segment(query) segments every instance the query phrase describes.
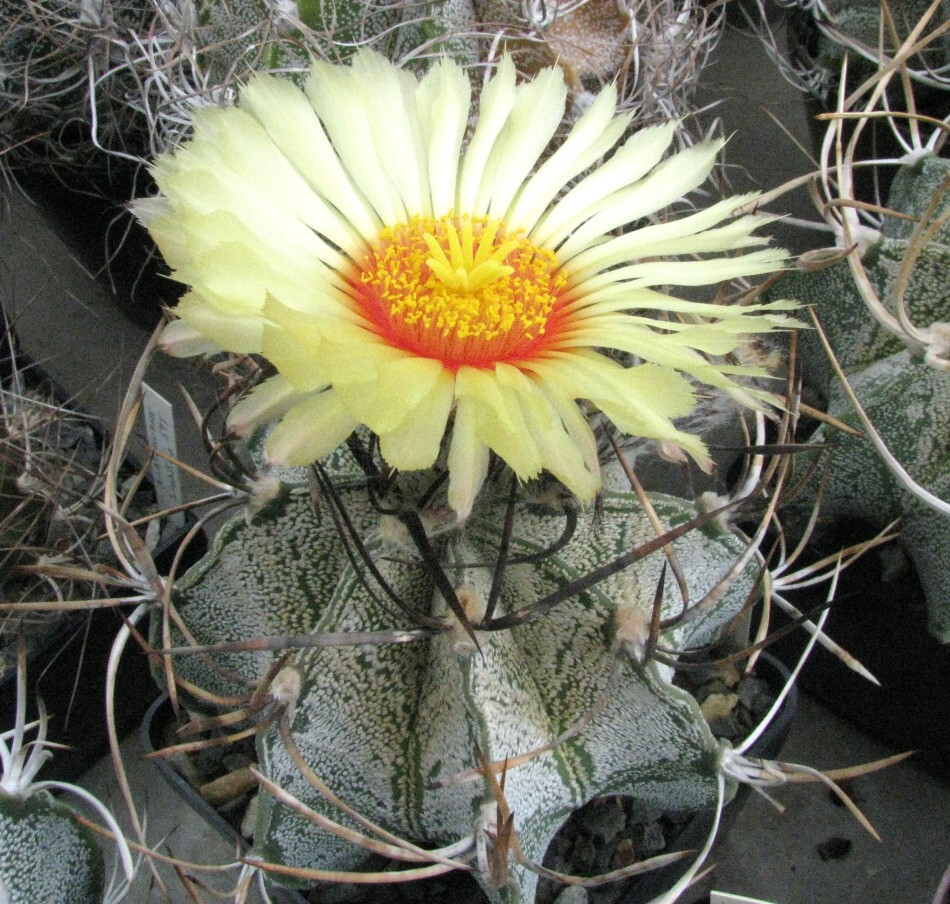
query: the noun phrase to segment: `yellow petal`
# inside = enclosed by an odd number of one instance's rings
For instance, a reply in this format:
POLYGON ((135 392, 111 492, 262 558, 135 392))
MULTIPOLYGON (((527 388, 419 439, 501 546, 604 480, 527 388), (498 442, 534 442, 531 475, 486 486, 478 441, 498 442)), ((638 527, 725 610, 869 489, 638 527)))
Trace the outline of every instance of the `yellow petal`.
POLYGON ((343 383, 334 375, 334 388, 340 401, 355 419, 364 424, 377 434, 386 434, 400 427, 411 410, 418 407, 435 388, 444 370, 442 363, 432 359, 414 358, 403 353, 399 358, 371 369, 364 380, 343 383))
POLYGON ((327 325, 318 318, 296 312, 268 298, 265 310, 268 319, 262 333, 262 353, 299 392, 310 392, 330 383, 324 359, 325 346, 324 331, 327 325))
POLYGON ((182 299, 173 311, 183 321, 219 348, 241 353, 260 353, 263 334, 263 323, 260 315, 224 310, 211 303, 197 292, 191 292, 182 299))
POLYGON ((166 353, 175 357, 186 357, 202 354, 211 354, 222 351, 221 347, 210 341, 200 332, 192 326, 184 321, 179 319, 167 324, 163 329, 159 342, 159 347, 166 353))
POLYGON ((340 226, 353 236, 372 237, 381 224, 345 171, 333 146, 327 137, 313 108, 306 96, 289 80, 258 73, 241 92, 240 105, 256 117, 277 146, 311 187, 329 201, 340 213, 340 226))
POLYGON ((332 389, 307 398, 294 406, 281 420, 267 439, 265 447, 269 462, 290 467, 305 466, 330 453, 345 441, 358 425, 340 404, 332 389))
POLYGON ((582 457, 588 471, 600 480, 599 456, 596 438, 588 420, 581 412, 573 398, 564 398, 554 392, 540 380, 539 387, 560 418, 562 423, 582 457))
POLYGON ((439 454, 449 415, 454 403, 454 379, 450 372, 442 370, 435 384, 426 395, 405 415, 397 428, 379 435, 381 456, 389 465, 400 470, 414 470, 428 468, 434 464, 439 454))
POLYGON ((717 140, 695 145, 661 162, 641 181, 624 190, 616 192, 598 212, 573 231, 558 251, 567 260, 614 230, 650 215, 671 204, 702 184, 713 167, 724 142, 717 140))
POLYGON ((506 365, 498 365, 497 370, 500 383, 511 387, 517 393, 527 432, 538 449, 543 468, 553 475, 584 502, 590 501, 600 488, 599 471, 589 469, 580 448, 566 429, 558 412, 532 380, 516 369, 506 365))
POLYGON ((506 219, 509 229, 523 229, 527 232, 532 231, 544 212, 556 196, 570 181, 605 155, 622 136, 630 122, 631 114, 614 116, 617 103, 616 85, 610 84, 603 89, 591 106, 577 122, 563 143, 526 182, 506 219))
MULTIPOLYGON (((530 235, 533 242, 555 249, 577 227, 613 201, 619 193, 648 173, 660 160, 673 139, 676 124, 671 122, 660 126, 639 130, 624 143, 605 164, 597 168, 572 188, 547 211, 530 235)), ((632 212, 631 222, 639 215, 632 212)))
POLYGON ((432 212, 438 215, 457 208, 458 171, 464 134, 469 122, 471 102, 471 85, 467 75, 446 57, 431 66, 417 89, 417 105, 426 153, 426 161, 432 212))
POLYGON ((301 395, 290 381, 278 374, 264 381, 242 398, 229 414, 227 421, 230 431, 239 436, 246 436, 257 426, 274 421, 282 417, 301 399, 301 395))
POLYGON ((448 459, 449 472, 448 502, 461 521, 468 517, 487 474, 489 461, 489 447, 477 437, 473 403, 466 399, 461 399, 457 404, 448 459))
POLYGON ((516 99, 503 129, 495 142, 486 165, 486 172, 493 174, 490 183, 485 181, 472 212, 477 214, 486 213, 493 217, 505 218, 514 198, 554 135, 563 118, 567 94, 563 70, 556 65, 540 72, 532 81, 519 86, 516 99))
POLYGON ((504 55, 498 64, 495 73, 481 94, 479 104, 479 112, 473 135, 466 149, 459 180, 458 194, 460 210, 473 214, 478 212, 476 206, 477 199, 483 192, 483 186, 489 183, 487 163, 497 139, 507 120, 516 99, 515 85, 516 81, 515 67, 509 55, 504 55))
MULTIPOLYGON (((372 93, 376 88, 387 97, 402 91, 401 85, 408 74, 391 66, 379 67, 379 84, 368 85, 355 78, 351 68, 315 61, 305 89, 308 97, 330 137, 339 158, 353 184, 357 185, 381 222, 389 226, 405 219, 408 214, 399 189, 391 177, 397 162, 385 143, 385 132, 391 113, 395 118, 404 115, 403 110, 387 111, 376 103, 372 93)), ((416 168, 417 160, 408 161, 409 166, 416 168)))
POLYGON ((472 405, 478 438, 504 459, 521 479, 530 479, 536 477, 542 469, 541 455, 527 426, 517 392, 500 381, 495 373, 468 367, 459 368, 456 380, 456 398, 468 400, 472 405))

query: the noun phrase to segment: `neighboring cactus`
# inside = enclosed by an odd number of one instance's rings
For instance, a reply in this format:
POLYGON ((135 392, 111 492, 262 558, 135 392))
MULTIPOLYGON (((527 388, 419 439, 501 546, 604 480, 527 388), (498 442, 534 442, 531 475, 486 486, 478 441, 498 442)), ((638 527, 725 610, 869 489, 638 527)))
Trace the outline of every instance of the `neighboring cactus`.
POLYGON ((124 41, 130 35, 146 35, 152 14, 148 0, 117 3, 107 0, 91 3, 80 0, 0 0, 0 165, 14 170, 41 162, 83 169, 100 160, 102 147, 118 153, 143 154, 148 146, 140 143, 142 129, 137 112, 127 102, 128 94, 135 89, 135 75, 121 67, 113 39, 124 41), (92 95, 104 100, 94 119, 90 105, 92 95))
POLYGON ((296 78, 305 72, 312 58, 343 59, 359 46, 373 46, 392 59, 423 61, 447 52, 466 64, 475 63, 479 51, 471 0, 445 0, 405 4, 377 0, 324 3, 263 0, 189 0, 86 3, 76 0, 53 4, 47 0, 0 0, 0 147, 3 164, 15 170, 43 158, 67 166, 105 165, 102 151, 142 160, 176 144, 192 111, 199 106, 229 102, 249 75, 262 70, 296 78))
MULTIPOLYGON (((863 409, 883 441, 912 482, 939 499, 950 500, 950 286, 945 278, 950 269, 950 164, 946 159, 924 156, 899 168, 887 206, 899 216, 886 215, 880 236, 863 251, 857 271, 844 261, 824 270, 789 272, 775 290, 814 307, 835 355, 863 409), (868 297, 879 300, 883 310, 874 316, 866 303, 868 297), (866 278, 870 293, 860 288, 866 278)), ((823 492, 823 514, 839 518, 862 518, 879 527, 900 516, 902 544, 916 566, 927 596, 930 629, 935 637, 950 643, 950 589, 945 568, 950 558, 950 515, 914 493, 867 439, 822 427, 811 442, 829 444, 826 482, 823 492)), ((837 377, 816 333, 804 333, 799 340, 804 376, 828 399, 829 413, 860 430, 863 424, 837 377)))
POLYGON ((231 103, 251 74, 264 71, 299 80, 312 58, 341 61, 359 47, 370 47, 420 73, 432 59, 448 54, 467 66, 481 65, 503 45, 518 50, 520 63, 528 73, 556 62, 562 66, 581 113, 600 86, 620 77, 622 103, 645 124, 687 117, 697 78, 721 31, 722 17, 684 0, 524 4, 500 0, 436 0, 420 3, 394 3, 383 0, 335 0, 331 3, 288 0, 135 0, 131 3, 30 0, 25 3, 1 0, 0 13, 0 148, 7 152, 3 163, 14 168, 43 157, 86 167, 101 151, 142 159, 172 148, 187 134, 189 119, 196 107, 231 103))
POLYGON ((945 111, 947 37, 938 2, 902 4, 822 4, 813 11, 828 36, 863 47, 880 33, 883 44, 863 60, 853 91, 841 91, 820 145, 820 167, 815 180, 816 208, 834 237, 836 248, 808 254, 798 269, 785 274, 765 296, 792 297, 814 308, 821 330, 802 332, 798 346, 803 380, 821 395, 833 417, 858 430, 850 433, 822 425, 810 442, 828 443, 821 496, 825 518, 862 519, 879 528, 900 517, 902 544, 916 566, 926 594, 930 632, 941 641, 950 642, 950 594, 945 567, 950 558, 950 286, 950 163, 940 155, 948 127, 917 98, 926 92, 932 111, 945 111), (850 38, 832 24, 839 17, 859 30, 850 38))
POLYGON ((104 884, 103 856, 95 835, 79 823, 73 810, 43 790, 26 797, 11 795, 0 789, 0 899, 11 904, 31 904, 42 901, 66 900, 80 904, 99 904, 102 899, 104 884))
POLYGON ((0 669, 3 690, 17 689, 13 725, 0 725, 0 900, 7 904, 30 904, 58 900, 88 904, 121 901, 133 872, 131 857, 115 820, 105 807, 82 788, 62 782, 38 780, 38 773, 58 744, 47 741, 48 715, 39 701, 37 721, 26 723, 27 660, 38 662, 45 652, 56 652, 66 630, 77 625, 77 612, 69 602, 103 597, 95 564, 107 560, 108 545, 100 545, 101 520, 97 503, 104 487, 104 447, 90 420, 61 404, 49 380, 22 366, 8 324, 3 320, 2 383, 0 387, 0 669), (75 810, 52 795, 62 791, 86 801, 117 837, 127 880, 105 885, 102 846, 93 831, 79 823, 75 810))
POLYGON ((557 63, 563 70, 579 111, 583 111, 601 87, 615 78, 619 81, 622 107, 634 113, 640 126, 689 115, 698 77, 720 36, 725 7, 699 5, 681 0, 589 0, 582 2, 523 3, 518 0, 475 0, 478 17, 488 35, 496 34, 524 71, 532 72, 557 63))
POLYGON ((111 904, 122 900, 135 872, 130 851, 114 818, 102 803, 82 788, 63 782, 36 780, 40 768, 52 755, 46 740, 48 717, 40 701, 38 720, 33 723, 26 723, 26 646, 20 643, 16 678, 17 698, 15 725, 0 733, 0 900, 7 904, 38 904, 42 902, 67 901, 71 904, 102 904, 105 898, 111 904), (52 792, 67 793, 86 802, 114 833, 125 877, 106 888, 103 852, 99 841, 91 829, 81 824, 74 809, 54 796, 52 792), (28 733, 37 728, 36 738, 28 741, 28 733))
MULTIPOLYGON (((946 21, 950 12, 950 2, 943 0, 937 4, 930 0, 854 0, 778 0, 778 5, 789 9, 785 17, 787 36, 782 36, 769 25, 768 0, 752 0, 759 10, 744 10, 747 19, 763 38, 766 48, 788 80, 823 102, 832 102, 843 71, 853 74, 855 87, 877 71, 883 59, 894 56, 901 41, 923 22, 928 22, 931 29, 946 21)), ((923 43, 904 60, 905 72, 919 85, 945 90, 949 84, 950 40, 945 33, 923 43)))
MULTIPOLYGON (((895 38, 908 35, 926 15, 933 27, 945 22, 950 14, 950 4, 945 0, 935 7, 932 0, 902 0, 885 4, 886 14, 882 28, 882 5, 880 0, 825 0, 818 4, 805 0, 785 1, 797 11, 794 23, 800 41, 798 65, 803 68, 809 80, 826 99, 839 79, 846 57, 858 78, 863 79, 877 71, 883 53, 894 54, 898 42, 895 38)), ((949 86, 950 42, 945 34, 919 51, 907 64, 908 74, 920 83, 945 88, 949 86)))

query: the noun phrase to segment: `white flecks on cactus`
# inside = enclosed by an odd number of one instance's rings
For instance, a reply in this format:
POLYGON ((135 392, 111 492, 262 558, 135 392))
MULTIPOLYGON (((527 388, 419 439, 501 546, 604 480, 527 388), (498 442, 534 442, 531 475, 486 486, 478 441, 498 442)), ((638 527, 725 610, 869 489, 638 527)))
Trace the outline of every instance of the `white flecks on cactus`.
POLYGON ((70 809, 43 791, 25 799, 0 792, 0 899, 11 904, 38 904, 42 902, 67 901, 71 904, 99 904, 102 899, 104 880, 103 855, 93 833, 79 824, 70 809))
MULTIPOLYGON (((813 307, 852 389, 887 449, 915 484, 937 499, 950 500, 950 374, 940 361, 946 324, 950 321, 950 223, 946 218, 950 197, 947 187, 950 161, 930 156, 898 170, 887 206, 910 217, 885 219, 881 240, 861 261, 873 291, 893 321, 888 328, 872 316, 848 266, 843 262, 822 271, 789 273, 775 291, 813 307), (901 322, 899 301, 907 317, 901 322)), ((823 490, 823 513, 840 518, 862 518, 878 528, 902 516, 901 540, 917 568, 926 593, 930 630, 937 638, 950 643, 950 590, 946 578, 946 562, 950 560, 950 519, 910 492, 866 439, 837 433, 823 426, 812 442, 834 441, 827 461, 828 481, 823 490)), ((799 345, 804 373, 829 400, 829 413, 856 427, 862 426, 815 332, 803 332, 799 345)))
MULTIPOLYGON (((451 844, 477 832, 482 811, 494 798, 479 769, 478 750, 495 763, 512 757, 505 792, 525 855, 539 863, 550 840, 572 811, 594 796, 625 793, 667 808, 689 810, 716 803, 718 748, 695 702, 629 653, 629 609, 637 609, 647 622, 665 559, 659 552, 562 600, 537 619, 475 632, 477 648, 455 629, 409 643, 363 643, 301 650, 292 662, 301 683, 289 728, 305 760, 341 799, 388 830, 427 847, 451 844)), ((315 511, 310 494, 299 486, 278 496, 249 522, 241 515, 223 527, 208 557, 177 583, 175 604, 196 643, 234 641, 256 636, 404 631, 419 625, 395 607, 365 567, 349 560, 324 501, 315 511)), ((557 592, 657 536, 635 494, 607 492, 596 512, 574 512, 526 501, 516 502, 506 570, 494 617, 501 619, 557 592)), ((341 500, 379 573, 409 609, 457 625, 419 554, 409 555, 400 532, 378 529, 380 518, 362 489, 342 489, 341 500)), ((430 536, 443 570, 473 618, 485 613, 505 518, 505 505, 484 501, 460 529, 430 536)), ((255 854, 273 862, 329 870, 359 869, 365 862, 364 850, 316 827, 269 795, 262 796, 255 836, 255 854)), ((692 530, 673 544, 695 602, 725 577, 745 547, 740 537, 717 531, 692 530)), ((739 612, 756 578, 750 567, 716 603, 663 635, 662 642, 680 648, 713 642, 739 612)), ((269 779, 331 819, 353 824, 307 782, 275 728, 259 734, 260 766, 269 779)), ((237 691, 202 656, 176 657, 176 673, 220 693, 237 691)), ((272 653, 213 654, 216 664, 258 682, 272 661, 272 653)), ((664 524, 682 524, 697 515, 689 502, 656 496, 652 503, 664 524)), ((531 901, 537 876, 517 865, 512 871, 524 900, 531 901)), ((666 586, 663 605, 664 616, 680 614, 683 600, 675 586, 666 586)))
MULTIPOLYGON (((823 510, 840 518, 860 518, 882 527, 892 519, 902 518, 901 541, 914 562, 927 596, 930 632, 941 641, 950 642, 950 588, 947 583, 946 566, 950 558, 950 518, 934 510, 901 488, 870 442, 861 437, 835 434, 829 467, 831 476, 824 489, 823 510)), ((950 499, 950 376, 903 351, 871 364, 848 381, 887 446, 916 482, 942 499, 950 499)), ((852 426, 861 427, 852 406, 840 389, 833 388, 828 412, 852 426)), ((827 430, 820 433, 827 440, 827 430)))

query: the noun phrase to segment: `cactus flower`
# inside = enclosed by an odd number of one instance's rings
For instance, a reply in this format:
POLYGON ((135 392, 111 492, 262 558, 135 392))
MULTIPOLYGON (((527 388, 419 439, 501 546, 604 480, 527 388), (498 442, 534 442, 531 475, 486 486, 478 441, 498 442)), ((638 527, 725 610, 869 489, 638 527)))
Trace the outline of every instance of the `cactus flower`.
POLYGON ((589 401, 622 431, 678 446, 704 465, 709 461, 703 441, 672 424, 693 407, 696 382, 731 390, 742 368, 712 364, 706 356, 730 354, 744 333, 768 331, 783 323, 784 304, 737 307, 676 300, 658 287, 714 284, 778 269, 785 255, 751 234, 765 217, 733 214, 750 195, 670 216, 668 208, 706 180, 722 143, 710 140, 668 157, 675 124, 629 132, 629 116, 617 114, 617 89, 607 86, 560 144, 550 149, 568 103, 563 76, 556 66, 519 85, 512 61, 505 56, 482 91, 473 117, 470 78, 457 63, 443 58, 420 80, 370 51, 360 51, 348 66, 314 62, 305 90, 266 74, 251 78, 235 107, 197 110, 191 139, 152 165, 160 195, 135 205, 178 280, 190 286, 165 337, 168 349, 186 354, 216 350, 262 354, 278 371, 233 408, 230 425, 239 434, 279 419, 266 444, 270 461, 290 465, 308 464, 333 450, 362 424, 377 435, 384 462, 399 470, 426 469, 447 458, 449 503, 461 519, 469 513, 494 451, 524 481, 546 470, 585 502, 600 489, 596 441, 577 400, 589 401))

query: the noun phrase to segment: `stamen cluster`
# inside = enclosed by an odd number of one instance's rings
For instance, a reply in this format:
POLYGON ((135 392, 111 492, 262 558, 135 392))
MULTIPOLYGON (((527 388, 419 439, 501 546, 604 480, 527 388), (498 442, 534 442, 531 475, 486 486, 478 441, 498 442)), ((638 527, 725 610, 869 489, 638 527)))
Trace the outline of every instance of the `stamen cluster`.
POLYGON ((376 247, 364 259, 359 277, 364 290, 359 293, 364 312, 389 342, 417 355, 438 359, 451 369, 466 365, 482 368, 531 356, 552 339, 551 323, 568 284, 552 251, 535 246, 519 232, 507 234, 502 221, 450 214, 439 218, 415 216, 406 223, 382 229, 376 247))

